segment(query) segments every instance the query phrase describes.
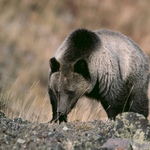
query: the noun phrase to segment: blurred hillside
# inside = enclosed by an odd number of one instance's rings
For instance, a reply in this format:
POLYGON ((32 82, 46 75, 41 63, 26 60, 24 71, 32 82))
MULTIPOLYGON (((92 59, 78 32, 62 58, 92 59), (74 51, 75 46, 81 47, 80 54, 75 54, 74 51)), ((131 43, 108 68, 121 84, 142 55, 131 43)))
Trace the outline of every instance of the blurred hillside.
POLYGON ((3 91, 2 91, 10 102, 15 101, 11 106, 13 110, 19 111, 23 108, 19 106, 27 107, 28 112, 32 110, 28 106, 40 107, 38 106, 45 107, 44 115, 48 115, 50 107, 47 92, 48 76, 49 64, 48 62, 56 50, 70 32, 75 29, 83 27, 92 30, 96 30, 104 28, 121 32, 135 41, 146 54, 150 56, 150 45, 149 47, 150 39, 150 1, 146 0, 106 0, 107 1, 99 0, 78 0, 74 1, 68 0, 53 0, 55 1, 41 0, 0 0, 0 73, 3 91))

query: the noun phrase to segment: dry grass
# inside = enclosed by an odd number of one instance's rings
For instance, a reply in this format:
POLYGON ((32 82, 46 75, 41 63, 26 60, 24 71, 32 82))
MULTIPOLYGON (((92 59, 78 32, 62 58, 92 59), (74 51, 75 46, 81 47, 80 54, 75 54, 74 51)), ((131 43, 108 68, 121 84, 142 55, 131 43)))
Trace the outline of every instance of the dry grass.
MULTIPOLYGON (((134 0, 111 0, 107 1, 97 0, 78 0, 74 1, 66 0, 61 1, 59 0, 52 1, 42 0, 34 0, 30 1, 26 0, 9 0, 9 2, 2 0, 0 2, 0 48, 0 73, 2 77, 3 91, 1 95, 1 101, 5 100, 3 107, 9 116, 19 116, 31 120, 36 120, 43 122, 51 119, 51 108, 49 104, 49 100, 47 95, 48 73, 48 61, 65 38, 73 29, 84 27, 94 31, 103 28, 105 28, 118 31, 132 38, 142 49, 146 54, 150 56, 149 42, 150 36, 150 8, 149 10, 150 1, 142 0, 144 1, 134 0)), ((73 110, 69 116, 69 120, 80 120, 84 121, 94 119, 94 118, 99 119, 106 116, 100 104, 83 99, 78 102, 77 107, 73 110), (94 108, 95 113, 91 113, 94 108)))
MULTIPOLYGON (((16 97, 16 94, 15 94, 18 81, 18 79, 16 82, 9 92, 5 94, 1 93, 1 110, 6 113, 5 114, 11 118, 19 117, 26 120, 26 119, 32 122, 36 122, 36 121, 40 122, 45 123, 51 120, 52 113, 51 106, 49 100, 48 94, 46 94, 42 101, 43 102, 37 100, 38 95, 37 94, 35 98, 33 95, 33 91, 36 86, 38 86, 38 82, 33 84, 33 85, 26 94, 21 96, 20 98, 16 97)), ((106 117, 106 114, 101 106, 101 104, 95 101, 91 101, 85 97, 82 97, 77 103, 76 107, 74 108, 68 116, 68 121, 84 121, 99 120, 106 117), (95 109, 94 113, 93 110, 93 109, 95 109)))
MULTIPOLYGON (((48 94, 46 94, 42 101, 37 100, 38 94, 34 97, 32 92, 34 91, 34 87, 35 89, 37 85, 38 87, 38 82, 33 84, 32 86, 26 94, 21 96, 20 98, 16 97, 16 90, 19 79, 18 79, 13 86, 9 92, 5 94, 2 93, 0 97, 1 97, 1 103, 2 101, 0 108, 5 112, 6 116, 8 116, 11 118, 19 117, 23 119, 28 120, 32 122, 38 122, 45 123, 50 121, 52 116, 52 111, 51 106, 49 100, 48 94)), ((78 101, 75 108, 74 108, 68 116, 68 120, 69 122, 76 121, 83 121, 81 122, 96 120, 106 119, 107 117, 107 115, 105 111, 99 102, 95 101, 92 100, 85 97, 83 97, 78 100, 78 101)), ((148 119, 150 120, 150 115, 148 119)))

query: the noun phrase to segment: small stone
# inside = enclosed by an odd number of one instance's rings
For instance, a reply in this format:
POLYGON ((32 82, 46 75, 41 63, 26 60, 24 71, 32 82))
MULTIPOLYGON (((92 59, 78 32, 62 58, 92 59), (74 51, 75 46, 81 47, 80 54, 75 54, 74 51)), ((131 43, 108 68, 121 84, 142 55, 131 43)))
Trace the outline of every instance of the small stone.
POLYGON ((22 139, 18 139, 17 142, 18 143, 22 144, 26 142, 26 140, 22 139))
POLYGON ((70 129, 66 126, 64 126, 63 129, 64 131, 68 131, 70 129))
POLYGON ((53 132, 48 132, 48 135, 51 135, 52 133, 53 132))
POLYGON ((33 131, 33 134, 36 135, 38 133, 35 131, 33 131))

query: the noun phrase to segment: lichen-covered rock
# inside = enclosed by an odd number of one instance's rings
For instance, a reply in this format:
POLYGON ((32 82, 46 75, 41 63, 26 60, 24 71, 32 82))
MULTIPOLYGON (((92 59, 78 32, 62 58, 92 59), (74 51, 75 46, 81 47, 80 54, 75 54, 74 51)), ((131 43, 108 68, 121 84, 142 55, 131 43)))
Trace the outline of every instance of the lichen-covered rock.
POLYGON ((144 116, 137 113, 130 112, 126 112, 126 113, 119 114, 116 118, 115 122, 114 123, 115 137, 119 138, 123 138, 134 139, 136 142, 138 139, 138 142, 149 141, 150 141, 150 124, 149 124, 147 119, 144 116))
POLYGON ((150 148, 150 125, 148 121, 144 116, 137 113, 130 112, 126 112, 126 113, 119 114, 116 118, 115 122, 114 123, 114 135, 112 135, 113 138, 108 139, 107 142, 104 143, 102 147, 104 148, 111 149, 118 149, 118 148, 126 150, 145 150, 149 150, 150 148))
POLYGON ((129 112, 131 113, 125 113, 118 115, 115 121, 108 120, 106 121, 102 121, 80 122, 73 122, 58 124, 57 123, 53 124, 45 123, 45 124, 30 122, 26 120, 19 118, 10 119, 4 116, 2 112, 0 115, 4 117, 0 117, 0 144, 1 142, 0 148, 3 149, 44 149, 65 150, 63 149, 70 150, 81 150, 85 149, 92 150, 113 150, 117 149, 130 150, 150 150, 150 126, 147 120, 141 115, 129 112))
POLYGON ((115 122, 114 123, 114 132, 115 134, 113 135, 114 139, 107 139, 109 140, 105 143, 104 143, 103 147, 110 148, 116 148, 131 149, 135 150, 138 149, 149 150, 150 148, 150 124, 149 124, 147 119, 144 116, 137 113, 130 112, 126 112, 126 113, 119 114, 116 118, 115 122))

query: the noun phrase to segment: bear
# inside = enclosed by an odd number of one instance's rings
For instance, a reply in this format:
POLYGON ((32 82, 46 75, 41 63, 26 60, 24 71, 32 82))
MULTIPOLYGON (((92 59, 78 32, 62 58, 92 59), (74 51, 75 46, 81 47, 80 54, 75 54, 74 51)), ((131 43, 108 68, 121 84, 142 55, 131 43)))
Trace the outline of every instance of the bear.
POLYGON ((49 61, 50 68, 49 71, 49 76, 48 91, 53 114, 51 122, 67 122, 67 115, 74 107, 79 99, 83 96, 101 102, 101 103, 107 114, 109 119, 114 119, 120 113, 128 111, 138 113, 144 115, 147 119, 149 112, 148 85, 149 85, 149 59, 147 55, 143 52, 135 42, 126 36, 118 32, 104 29, 93 31, 83 28, 79 28, 70 33, 64 41, 57 50, 54 55, 49 61))

